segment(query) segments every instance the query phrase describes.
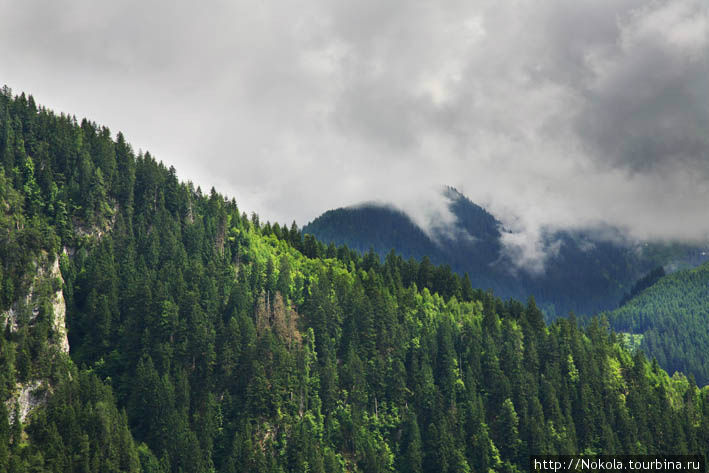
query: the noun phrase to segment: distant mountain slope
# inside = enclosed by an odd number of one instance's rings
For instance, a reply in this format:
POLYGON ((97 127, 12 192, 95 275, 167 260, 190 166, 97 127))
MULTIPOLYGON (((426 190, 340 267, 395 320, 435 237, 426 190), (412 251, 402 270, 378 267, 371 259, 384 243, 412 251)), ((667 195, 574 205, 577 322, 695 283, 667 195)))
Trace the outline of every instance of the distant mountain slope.
POLYGON ((619 308, 607 314, 611 326, 618 331, 644 335, 640 346, 649 356, 657 358, 660 365, 669 372, 680 371, 693 374, 700 385, 709 383, 709 262, 696 268, 678 271, 664 277, 619 308))
POLYGON ((413 258, 420 260, 427 256, 433 264, 446 264, 460 274, 468 272, 474 287, 490 288, 503 295, 513 293, 500 281, 492 276, 491 266, 501 255, 499 223, 493 216, 452 188, 447 188, 444 192, 458 221, 455 228, 434 228, 428 235, 405 213, 386 204, 370 203, 327 211, 303 228, 303 234, 311 234, 326 243, 344 244, 350 248, 364 253, 372 249, 382 258, 393 249, 404 258, 413 258))
POLYGON ((456 221, 453 227, 432 229, 429 234, 425 233, 403 212, 381 204, 369 204, 328 211, 303 228, 303 233, 310 233, 323 242, 331 242, 364 252, 371 248, 382 257, 393 249, 404 257, 420 259, 427 255, 434 264, 447 264, 458 273, 468 273, 474 287, 489 288, 502 297, 525 298, 532 293, 549 316, 564 315, 571 311, 588 314, 611 309, 627 294, 638 279, 657 266, 686 266, 700 259, 698 250, 680 245, 647 245, 632 247, 601 240, 580 232, 564 231, 546 234, 543 243, 547 248, 554 248, 542 274, 532 274, 523 270, 515 271, 514 256, 505 252, 501 240, 500 222, 492 215, 453 188, 446 188, 444 192, 456 221))
POLYGON ((308 232, 327 242, 334 241, 364 253, 372 247, 376 253, 383 255, 393 248, 401 248, 400 254, 406 258, 437 254, 440 250, 427 235, 404 213, 394 208, 377 204, 364 204, 356 207, 344 208, 327 211, 307 227, 308 232))

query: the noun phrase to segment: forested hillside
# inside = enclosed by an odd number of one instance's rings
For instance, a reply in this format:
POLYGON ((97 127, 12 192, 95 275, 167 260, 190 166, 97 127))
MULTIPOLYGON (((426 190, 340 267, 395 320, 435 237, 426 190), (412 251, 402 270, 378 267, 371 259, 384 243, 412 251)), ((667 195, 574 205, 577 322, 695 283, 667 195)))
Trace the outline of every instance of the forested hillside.
POLYGON ((615 330, 642 335, 642 340, 639 347, 650 356, 655 357, 663 368, 670 372, 681 371, 694 376, 700 385, 709 384, 709 264, 705 264, 694 269, 679 271, 663 277, 649 287, 640 292, 620 308, 606 315, 615 330))
POLYGON ((378 256, 385 257, 393 248, 404 258, 412 258, 421 259, 426 255, 430 259, 439 261, 441 250, 420 227, 413 222, 408 215, 401 211, 391 207, 370 203, 354 207, 327 211, 303 228, 303 233, 310 233, 323 242, 335 242, 338 246, 345 245, 350 249, 365 253, 372 249, 378 256))
POLYGON ((706 453, 709 445, 709 393, 680 374, 671 377, 639 353, 632 355, 598 319, 582 330, 573 318, 546 324, 534 300, 505 302, 445 268, 389 254, 382 263, 377 255, 324 244, 290 226, 260 222, 257 215, 246 216, 235 201, 179 181, 175 171, 145 153, 135 153, 123 136, 89 121, 52 113, 24 95, 14 98, 6 88, 0 96, 0 230, 2 335, 0 342, 0 471, 12 472, 347 472, 525 472, 531 453, 706 453), (57 293, 65 300, 70 356, 62 350, 57 293), (17 392, 25 391, 36 401, 23 420, 17 392), (47 270, 59 258, 60 277, 46 278, 47 270))
POLYGON ((460 275, 468 274, 474 287, 491 288, 499 297, 524 299, 533 294, 548 317, 565 316, 570 312, 590 315, 615 308, 620 300, 631 291, 634 283, 651 269, 662 266, 672 269, 695 266, 708 258, 702 247, 679 244, 639 244, 621 243, 622 238, 609 238, 609 229, 604 229, 605 237, 591 231, 549 231, 542 234, 540 245, 548 256, 543 265, 532 271, 519 261, 524 255, 502 245, 502 224, 495 217, 454 189, 447 186, 442 193, 456 222, 422 231, 405 213, 382 204, 367 204, 327 211, 304 227, 302 232, 312 234, 322 242, 331 242, 364 252, 371 248, 383 258, 392 248, 406 258, 412 257, 420 261, 426 256, 435 264, 447 264, 460 275))

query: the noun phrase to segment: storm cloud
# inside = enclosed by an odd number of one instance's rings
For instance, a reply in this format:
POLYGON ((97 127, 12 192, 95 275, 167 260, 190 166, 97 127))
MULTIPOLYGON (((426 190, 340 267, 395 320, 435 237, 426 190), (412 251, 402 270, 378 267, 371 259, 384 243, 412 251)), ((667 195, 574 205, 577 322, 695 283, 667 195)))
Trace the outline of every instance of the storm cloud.
POLYGON ((423 227, 451 220, 437 194, 440 184, 452 185, 497 215, 514 234, 505 240, 535 266, 545 258, 538 235, 554 228, 616 227, 631 239, 706 241, 709 232, 709 5, 705 0, 642 1, 638 0, 392 1, 168 2, 0 1, 0 83, 32 93, 38 101, 54 109, 88 117, 125 134, 131 142, 177 168, 182 177, 235 197, 244 210, 258 212, 266 219, 303 224, 329 208, 374 200, 388 201, 411 213, 423 227))

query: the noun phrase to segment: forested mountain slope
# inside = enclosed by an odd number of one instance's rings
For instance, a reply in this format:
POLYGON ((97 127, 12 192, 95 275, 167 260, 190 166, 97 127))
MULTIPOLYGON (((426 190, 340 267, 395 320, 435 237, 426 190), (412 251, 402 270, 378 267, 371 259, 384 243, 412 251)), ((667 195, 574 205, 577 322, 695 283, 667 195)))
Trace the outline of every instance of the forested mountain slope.
POLYGON ((321 242, 334 242, 338 245, 345 245, 350 249, 365 253, 371 249, 380 256, 386 256, 393 248, 404 258, 412 257, 420 259, 425 255, 436 261, 441 259, 441 248, 433 242, 419 226, 415 224, 407 214, 392 207, 371 203, 367 203, 356 207, 331 210, 324 213, 315 220, 304 227, 303 232, 315 235, 321 242))
POLYGON ((19 472, 344 472, 451 472, 526 471, 529 453, 707 453, 709 442, 709 393, 679 375, 671 377, 641 354, 631 355, 605 326, 594 321, 586 330, 566 318, 547 326, 534 301, 503 301, 443 267, 390 255, 382 263, 377 256, 324 245, 294 227, 266 223, 242 213, 234 201, 180 182, 175 173, 147 153, 136 155, 120 133, 114 140, 108 129, 38 108, 30 96, 13 97, 6 88, 0 96, 0 196, 1 316, 5 326, 0 345, 0 471, 19 472), (22 422, 16 414, 15 385, 41 379, 43 397, 22 422), (36 316, 33 303, 23 303, 44 262, 51 265, 58 257, 62 274, 38 293, 36 316), (65 300, 70 356, 61 351, 52 299, 58 290, 65 300))
POLYGON ((661 366, 670 372, 681 371, 695 376, 697 383, 704 385, 709 383, 709 262, 694 269, 679 271, 663 277, 650 287, 641 292, 618 309, 607 314, 612 327, 618 331, 642 335, 641 347, 649 356, 657 358, 661 366))
POLYGON ((419 260, 428 257, 435 264, 446 264, 459 274, 468 274, 474 286, 493 289, 500 297, 524 299, 533 294, 550 318, 568 315, 569 311, 586 314, 614 308, 640 277, 659 265, 666 265, 670 270, 678 266, 695 265, 707 260, 702 248, 678 244, 650 244, 632 245, 599 238, 588 232, 570 231, 547 232, 543 235, 541 244, 548 254, 543 271, 528 271, 519 265, 513 252, 506 251, 502 243, 501 223, 492 215, 449 186, 442 191, 456 220, 454 224, 431 228, 427 234, 404 213, 382 204, 368 204, 327 211, 304 227, 303 231, 327 243, 331 242, 364 252, 372 249, 383 258, 392 249, 406 258, 412 257, 419 260))

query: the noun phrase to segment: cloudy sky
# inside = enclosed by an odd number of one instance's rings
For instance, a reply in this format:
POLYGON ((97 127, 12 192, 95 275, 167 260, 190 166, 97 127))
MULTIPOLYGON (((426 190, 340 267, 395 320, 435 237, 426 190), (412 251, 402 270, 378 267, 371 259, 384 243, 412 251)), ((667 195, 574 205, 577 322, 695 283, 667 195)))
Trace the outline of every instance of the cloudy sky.
POLYGON ((424 223, 440 208, 432 195, 439 184, 450 184, 492 211, 531 242, 543 227, 617 226, 634 238, 705 239, 709 233, 709 3, 705 0, 446 0, 436 1, 326 0, 184 1, 0 0, 0 83, 33 94, 38 102, 56 110, 88 117, 126 135, 136 149, 149 150, 166 164, 174 164, 183 178, 235 197, 243 210, 255 210, 266 219, 303 224, 329 208, 370 200, 392 201, 424 223))

